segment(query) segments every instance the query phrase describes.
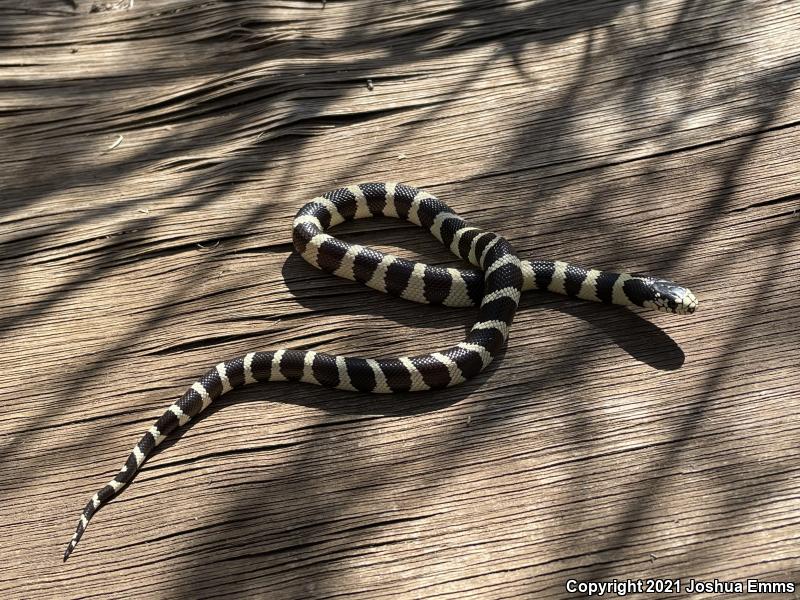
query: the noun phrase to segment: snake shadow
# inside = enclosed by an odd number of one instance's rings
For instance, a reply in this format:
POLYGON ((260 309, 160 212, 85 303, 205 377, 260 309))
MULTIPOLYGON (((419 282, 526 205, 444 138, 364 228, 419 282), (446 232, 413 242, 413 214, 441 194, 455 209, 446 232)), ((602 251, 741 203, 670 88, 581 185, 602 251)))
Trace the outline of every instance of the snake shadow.
MULTIPOLYGON (((285 261, 282 270, 283 279, 298 304, 310 310, 326 314, 368 314, 394 321, 404 326, 418 327, 422 317, 426 326, 441 327, 452 326, 453 320, 447 315, 459 310, 446 307, 422 305, 398 298, 388 296, 359 284, 322 272, 308 264, 298 253, 292 252, 285 261), (328 287, 332 282, 353 294, 362 289, 365 298, 385 296, 385 301, 358 301, 332 309, 330 295, 318 291, 328 287), (397 305, 407 306, 406 310, 398 310, 397 305)), ((655 324, 633 310, 623 307, 599 304, 565 297, 545 292, 533 291, 523 294, 519 309, 521 313, 530 310, 553 310, 582 320, 589 324, 610 342, 618 346, 636 360, 658 370, 671 371, 681 368, 685 361, 685 354, 675 340, 655 324)), ((463 327, 467 333, 477 318, 477 309, 470 309, 472 314, 463 327)), ((454 266, 464 266, 457 261, 449 261, 454 266)))

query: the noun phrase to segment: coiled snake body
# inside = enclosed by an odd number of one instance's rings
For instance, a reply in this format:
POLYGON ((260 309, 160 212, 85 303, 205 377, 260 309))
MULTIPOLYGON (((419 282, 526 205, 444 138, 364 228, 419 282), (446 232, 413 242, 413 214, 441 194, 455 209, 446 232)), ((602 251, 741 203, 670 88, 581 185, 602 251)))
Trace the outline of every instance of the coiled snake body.
POLYGON ((313 266, 341 277, 358 281, 374 289, 417 302, 458 307, 479 306, 479 317, 464 341, 441 351, 416 356, 376 359, 331 355, 320 352, 285 349, 253 353, 218 364, 185 392, 141 438, 116 476, 90 499, 83 511, 74 534, 64 553, 64 561, 70 556, 94 513, 132 479, 150 453, 167 435, 203 411, 222 394, 250 383, 289 380, 360 392, 383 393, 430 390, 455 385, 480 373, 504 346, 522 291, 540 289, 598 302, 647 307, 662 311, 683 314, 694 312, 698 302, 691 291, 672 282, 643 275, 585 269, 559 261, 519 261, 507 239, 469 225, 442 202, 426 192, 403 184, 367 183, 339 189, 315 198, 300 209, 293 223, 294 248, 313 266), (403 259, 362 246, 349 244, 326 234, 325 230, 342 222, 372 216, 387 216, 403 219, 427 229, 455 254, 478 269, 441 268, 403 259))

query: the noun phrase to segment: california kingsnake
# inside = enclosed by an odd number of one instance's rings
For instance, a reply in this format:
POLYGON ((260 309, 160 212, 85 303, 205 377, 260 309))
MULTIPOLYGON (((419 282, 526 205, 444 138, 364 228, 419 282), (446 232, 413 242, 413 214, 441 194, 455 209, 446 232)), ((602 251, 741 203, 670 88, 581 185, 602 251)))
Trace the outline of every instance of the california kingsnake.
POLYGON ((66 562, 96 511, 132 479, 150 453, 167 435, 203 411, 224 393, 250 383, 268 381, 299 381, 346 390, 379 393, 431 390, 455 385, 480 373, 504 346, 522 291, 540 289, 598 302, 647 307, 666 312, 685 314, 694 312, 698 303, 691 291, 669 281, 638 274, 615 273, 582 268, 559 261, 520 261, 508 241, 496 234, 470 226, 442 202, 426 192, 400 183, 366 183, 338 189, 313 199, 299 210, 293 224, 293 242, 298 252, 315 267, 338 276, 360 282, 380 291, 421 303, 480 307, 478 321, 474 324, 465 341, 438 352, 410 357, 381 359, 335 356, 319 352, 287 349, 252 353, 217 365, 186 391, 142 437, 117 475, 94 495, 85 507, 63 557, 66 562), (346 243, 323 232, 341 222, 374 216, 398 217, 427 229, 453 253, 480 269, 441 268, 384 254, 368 247, 346 243))

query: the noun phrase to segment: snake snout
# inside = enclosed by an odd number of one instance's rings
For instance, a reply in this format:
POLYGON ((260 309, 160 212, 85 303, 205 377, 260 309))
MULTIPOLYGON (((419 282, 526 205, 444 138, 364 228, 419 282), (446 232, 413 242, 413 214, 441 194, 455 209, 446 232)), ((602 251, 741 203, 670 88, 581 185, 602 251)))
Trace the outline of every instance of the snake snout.
POLYGON ((699 303, 696 297, 689 289, 667 280, 655 280, 651 282, 651 287, 653 295, 652 302, 657 310, 664 312, 679 314, 693 314, 697 308, 699 303))

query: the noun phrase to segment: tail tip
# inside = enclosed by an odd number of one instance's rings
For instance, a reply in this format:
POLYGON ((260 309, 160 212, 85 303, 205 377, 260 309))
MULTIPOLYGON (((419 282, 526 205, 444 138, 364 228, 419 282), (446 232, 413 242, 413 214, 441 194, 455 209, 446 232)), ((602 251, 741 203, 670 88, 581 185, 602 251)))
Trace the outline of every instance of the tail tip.
POLYGON ((64 552, 63 558, 63 562, 66 562, 70 556, 74 549, 76 544, 75 539, 71 540, 64 552))

